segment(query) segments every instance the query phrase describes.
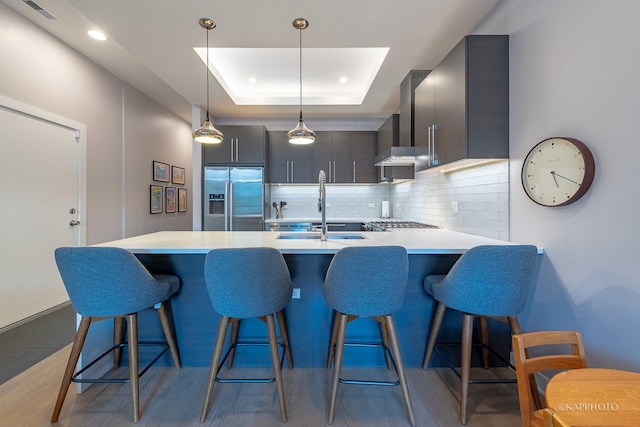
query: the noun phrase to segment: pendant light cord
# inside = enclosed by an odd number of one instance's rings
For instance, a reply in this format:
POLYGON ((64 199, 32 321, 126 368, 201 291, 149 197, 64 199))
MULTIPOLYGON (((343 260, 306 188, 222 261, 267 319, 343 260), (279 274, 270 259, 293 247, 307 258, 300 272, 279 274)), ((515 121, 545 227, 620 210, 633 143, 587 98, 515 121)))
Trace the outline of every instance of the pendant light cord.
POLYGON ((208 28, 207 27, 206 46, 206 63, 205 67, 206 77, 206 84, 207 102, 206 121, 210 121, 209 114, 209 68, 208 70, 209 62, 209 33, 210 29, 208 28))
POLYGON ((299 77, 300 81, 299 82, 300 114, 300 122, 304 121, 303 120, 302 109, 302 28, 300 28, 299 31, 299 68, 300 72, 299 73, 299 77))

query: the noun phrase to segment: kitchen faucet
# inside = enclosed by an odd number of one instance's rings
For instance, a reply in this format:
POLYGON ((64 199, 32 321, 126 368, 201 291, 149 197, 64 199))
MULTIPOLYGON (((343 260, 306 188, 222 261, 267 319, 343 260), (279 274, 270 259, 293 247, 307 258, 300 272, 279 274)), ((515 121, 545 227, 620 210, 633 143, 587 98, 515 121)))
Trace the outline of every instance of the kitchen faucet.
POLYGON ((321 218, 322 222, 321 227, 321 241, 326 241, 327 239, 326 209, 326 188, 325 190, 326 179, 325 170, 320 170, 318 179, 319 181, 319 189, 318 210, 321 214, 321 218))

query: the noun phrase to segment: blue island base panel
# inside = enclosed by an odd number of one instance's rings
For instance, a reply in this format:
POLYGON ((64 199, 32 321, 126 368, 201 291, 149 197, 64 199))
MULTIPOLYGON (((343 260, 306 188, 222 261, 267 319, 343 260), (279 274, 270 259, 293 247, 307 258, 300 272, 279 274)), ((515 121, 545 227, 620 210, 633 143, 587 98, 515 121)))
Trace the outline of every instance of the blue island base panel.
MULTIPOLYGON (((183 366, 209 367, 219 320, 212 307, 205 286, 203 272, 204 254, 138 254, 137 256, 152 273, 174 274, 182 278, 181 289, 171 302, 177 337, 183 366)), ((323 299, 321 286, 333 254, 290 254, 285 257, 295 288, 300 289, 300 298, 292 300, 286 308, 285 313, 291 349, 295 367, 325 367, 332 321, 332 312, 323 299)), ((406 367, 421 367, 435 306, 434 300, 424 292, 422 285, 424 277, 431 274, 446 274, 459 256, 455 254, 433 255, 429 254, 417 255, 409 255, 410 267, 406 297, 402 308, 394 315, 403 358, 406 367)), ((386 365, 383 349, 345 347, 344 367, 377 367, 386 365)), ((347 342, 381 342, 380 324, 372 319, 360 318, 348 323, 347 342)), ((271 367, 268 347, 242 347, 236 352, 234 366, 271 367)), ((491 345, 508 359, 510 347, 510 333, 506 324, 491 321, 489 328, 491 345)), ((438 341, 460 343, 461 313, 447 310, 438 341)), ((141 314, 139 321, 140 339, 162 339, 162 330, 156 315, 151 312, 141 314)), ((266 341, 266 328, 264 323, 256 319, 242 319, 239 340, 266 341)), ((454 360, 459 357, 459 348, 445 349, 454 360)), ((168 366, 174 366, 168 353, 158 362, 168 366)), ((431 362, 431 366, 447 366, 435 354, 431 362)), ((480 366, 479 360, 473 364, 480 366)))

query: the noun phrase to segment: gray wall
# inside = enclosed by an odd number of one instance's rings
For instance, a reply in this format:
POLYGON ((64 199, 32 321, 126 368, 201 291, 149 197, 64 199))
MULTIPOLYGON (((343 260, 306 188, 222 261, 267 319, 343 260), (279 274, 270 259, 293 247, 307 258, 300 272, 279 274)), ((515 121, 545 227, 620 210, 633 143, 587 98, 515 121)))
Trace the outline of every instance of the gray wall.
POLYGON ((186 179, 191 201, 191 126, 138 91, 117 78, 4 5, 0 2, 0 49, 2 53, 0 71, 0 94, 13 99, 87 125, 87 245, 158 230, 191 229, 190 206, 187 214, 149 215, 149 186, 151 182, 151 161, 157 160, 186 168, 186 179))
POLYGON ((510 107, 511 126, 510 207, 510 232, 512 241, 535 243, 545 248, 546 252, 537 283, 521 320, 525 330, 576 329, 583 333, 589 365, 640 370, 640 342, 636 327, 640 322, 640 265, 637 261, 637 243, 640 239, 637 217, 640 206, 637 187, 640 182, 638 120, 640 93, 640 58, 638 54, 640 3, 636 0, 620 0, 613 2, 598 0, 504 0, 477 29, 476 33, 510 33, 510 107), (596 161, 596 175, 592 188, 580 201, 567 207, 547 208, 536 205, 525 196, 520 186, 520 175, 523 159, 535 143, 550 136, 570 136, 581 140, 591 148, 596 161))

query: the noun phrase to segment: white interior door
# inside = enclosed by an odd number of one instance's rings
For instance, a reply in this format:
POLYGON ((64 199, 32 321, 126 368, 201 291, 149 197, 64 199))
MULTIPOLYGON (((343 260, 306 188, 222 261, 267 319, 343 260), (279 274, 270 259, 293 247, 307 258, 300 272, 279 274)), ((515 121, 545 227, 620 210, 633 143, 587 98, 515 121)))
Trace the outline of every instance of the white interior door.
POLYGON ((54 259, 54 248, 61 246, 76 246, 80 243, 78 226, 70 223, 79 219, 79 132, 75 129, 54 122, 6 108, 0 103, 0 234, 2 241, 0 260, 0 328, 6 326, 53 307, 68 300, 68 296, 60 278, 54 259))

